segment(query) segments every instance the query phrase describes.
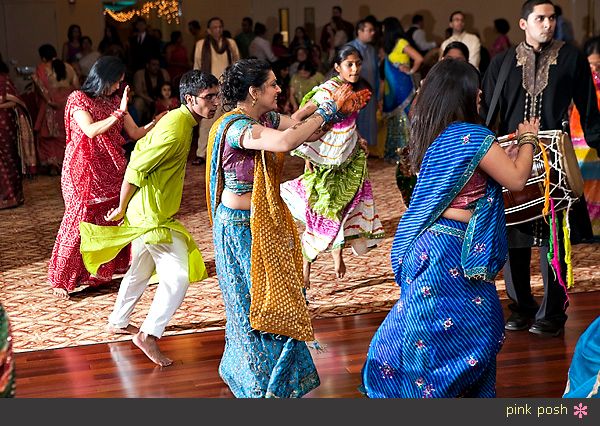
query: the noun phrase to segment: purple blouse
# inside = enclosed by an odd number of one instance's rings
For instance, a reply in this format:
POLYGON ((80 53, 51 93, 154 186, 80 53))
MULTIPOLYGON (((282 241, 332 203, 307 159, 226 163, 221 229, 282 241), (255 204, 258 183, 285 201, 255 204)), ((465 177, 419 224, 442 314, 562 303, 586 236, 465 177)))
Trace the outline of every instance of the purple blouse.
MULTIPOLYGON (((257 121, 249 117, 245 117, 235 121, 227 131, 222 157, 222 164, 224 175, 224 184, 226 189, 238 195, 241 195, 252 191, 253 187, 254 171, 254 158, 257 151, 243 148, 243 140, 247 133, 257 121)), ((260 116, 258 123, 266 127, 277 129, 279 127, 280 119, 280 114, 273 111, 260 116)))

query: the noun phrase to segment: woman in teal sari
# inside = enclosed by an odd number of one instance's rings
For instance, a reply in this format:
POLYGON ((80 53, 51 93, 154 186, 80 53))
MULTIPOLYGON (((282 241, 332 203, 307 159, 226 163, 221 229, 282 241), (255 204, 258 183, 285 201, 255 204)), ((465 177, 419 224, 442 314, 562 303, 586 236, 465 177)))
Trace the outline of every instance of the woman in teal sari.
POLYGON ((396 281, 401 287, 401 296, 377 331, 371 343, 362 373, 364 390, 369 397, 491 397, 495 395, 495 377, 496 355, 502 346, 504 321, 494 279, 506 261, 507 247, 502 186, 514 191, 522 190, 530 173, 539 124, 537 119, 519 125, 519 152, 514 163, 499 145, 493 133, 479 124, 478 108, 480 96, 478 71, 466 62, 449 59, 437 63, 426 76, 411 112, 410 161, 418 177, 410 205, 399 223, 392 247, 391 260, 396 281))
POLYGON ((270 65, 263 60, 249 59, 236 62, 222 75, 221 92, 225 110, 231 110, 213 124, 209 135, 207 178, 207 199, 213 230, 217 274, 225 305, 226 317, 226 345, 219 369, 220 375, 236 397, 301 397, 319 385, 319 378, 306 343, 315 339, 303 292, 302 259, 300 242, 293 218, 279 194, 279 186, 285 152, 295 149, 305 141, 322 135, 321 126, 336 119, 338 109, 347 114, 354 110, 341 108, 347 100, 351 105, 353 96, 349 85, 340 88, 331 101, 324 103, 306 120, 297 122, 276 112, 278 95, 281 91, 270 65))

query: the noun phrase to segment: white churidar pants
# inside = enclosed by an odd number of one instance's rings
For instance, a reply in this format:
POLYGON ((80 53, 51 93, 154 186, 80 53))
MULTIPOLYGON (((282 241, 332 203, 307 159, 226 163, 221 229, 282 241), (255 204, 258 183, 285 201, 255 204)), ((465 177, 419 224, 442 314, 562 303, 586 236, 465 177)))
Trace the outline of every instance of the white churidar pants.
POLYGON ((111 325, 120 328, 125 328, 129 323, 131 314, 146 288, 155 269, 159 276, 159 283, 148 313, 140 329, 141 332, 160 338, 173 315, 182 303, 189 284, 188 259, 188 252, 185 236, 172 230, 172 244, 145 244, 143 235, 132 242, 132 262, 130 268, 122 280, 113 311, 110 315, 108 320, 111 325))

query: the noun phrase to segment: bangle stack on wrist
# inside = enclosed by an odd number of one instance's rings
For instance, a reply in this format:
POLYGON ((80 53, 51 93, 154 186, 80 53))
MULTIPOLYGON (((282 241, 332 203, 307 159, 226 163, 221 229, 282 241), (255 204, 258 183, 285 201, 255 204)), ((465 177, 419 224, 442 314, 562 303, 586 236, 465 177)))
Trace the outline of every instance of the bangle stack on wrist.
POLYGON ((323 118, 324 123, 328 123, 329 121, 333 120, 337 112, 337 104, 332 100, 321 103, 315 113, 319 115, 323 118))
POLYGON ((527 132, 518 136, 518 140, 517 138, 519 148, 523 145, 528 144, 532 145, 534 155, 538 153, 540 149, 539 146, 539 140, 538 136, 531 132, 527 132))
POLYGON ((120 119, 124 117, 127 113, 127 111, 125 110, 117 109, 111 113, 111 116, 116 117, 114 118, 120 119))

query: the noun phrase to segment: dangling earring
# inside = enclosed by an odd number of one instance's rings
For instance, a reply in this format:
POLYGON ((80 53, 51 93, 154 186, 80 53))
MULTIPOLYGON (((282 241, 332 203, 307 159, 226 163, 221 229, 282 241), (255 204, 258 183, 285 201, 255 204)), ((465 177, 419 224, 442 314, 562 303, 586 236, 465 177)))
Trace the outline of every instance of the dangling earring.
POLYGON ((253 100, 251 104, 252 108, 253 107, 256 105, 257 101, 256 97, 255 99, 254 97, 253 100))

